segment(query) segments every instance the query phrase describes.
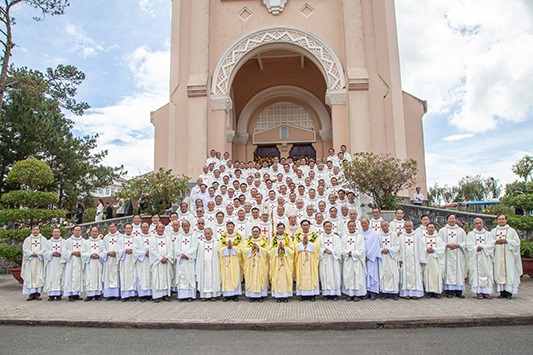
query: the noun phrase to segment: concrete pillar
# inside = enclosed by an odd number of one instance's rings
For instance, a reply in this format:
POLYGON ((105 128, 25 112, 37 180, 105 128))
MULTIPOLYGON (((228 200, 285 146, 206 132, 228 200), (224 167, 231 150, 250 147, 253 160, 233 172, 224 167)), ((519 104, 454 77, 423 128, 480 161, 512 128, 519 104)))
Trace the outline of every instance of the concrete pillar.
POLYGON ((350 141, 349 117, 349 113, 346 101, 347 96, 344 90, 332 91, 334 90, 328 90, 326 94, 326 103, 331 106, 332 132, 332 141, 333 147, 337 152, 342 144, 349 145, 350 141))

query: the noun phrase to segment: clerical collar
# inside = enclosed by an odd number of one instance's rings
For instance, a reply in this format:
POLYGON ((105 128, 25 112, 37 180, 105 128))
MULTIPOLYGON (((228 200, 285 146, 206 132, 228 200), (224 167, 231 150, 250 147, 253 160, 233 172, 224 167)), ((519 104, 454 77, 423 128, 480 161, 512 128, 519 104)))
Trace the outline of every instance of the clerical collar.
POLYGON ((438 235, 438 234, 434 232, 434 233, 430 235, 428 234, 425 235, 426 239, 428 237, 437 237, 438 235))
POLYGON ((448 228, 454 229, 458 228, 458 225, 457 224, 453 226, 451 226, 448 224, 445 226, 448 228))
POLYGON ((129 234, 131 235, 124 234, 123 236, 128 238, 133 237, 133 234, 129 234))
POLYGON ((473 230, 474 232, 479 234, 487 232, 486 231, 483 227, 482 230, 475 229, 473 230))
POLYGON ((496 228, 501 229, 508 229, 509 227, 509 225, 501 226, 498 225, 496 228))
POLYGON ((118 235, 120 233, 118 231, 114 233, 110 233, 109 231, 108 235, 112 237, 114 237, 118 235))
POLYGON ((99 239, 101 238, 97 237, 92 238, 94 237, 89 237, 89 240, 96 241, 101 240, 99 239))
POLYGON ((165 234, 159 235, 160 234, 156 234, 156 237, 161 238, 165 238, 165 234))
POLYGON ((73 235, 72 234, 71 238, 78 240, 83 238, 80 236, 77 237, 73 235))
POLYGON ((414 231, 413 231, 409 233, 405 231, 402 233, 408 236, 410 236, 414 234, 414 231))

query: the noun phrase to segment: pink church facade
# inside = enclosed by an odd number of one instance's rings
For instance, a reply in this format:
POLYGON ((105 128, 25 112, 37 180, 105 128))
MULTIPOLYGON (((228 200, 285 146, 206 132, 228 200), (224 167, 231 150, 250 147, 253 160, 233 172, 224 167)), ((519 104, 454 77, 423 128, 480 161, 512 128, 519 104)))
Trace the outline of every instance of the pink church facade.
POLYGON ((379 153, 390 153, 396 157, 417 159, 419 165, 418 184, 425 192, 426 184, 422 118, 426 111, 426 102, 402 91, 394 4, 391 0, 173 0, 172 8, 171 69, 169 103, 152 113, 151 120, 155 128, 155 168, 164 167, 194 178, 200 174, 209 150, 228 151, 233 160, 250 161, 265 147, 284 158, 300 151, 313 152, 316 157, 325 157, 332 146, 337 152, 344 143, 350 152, 369 151, 379 153))

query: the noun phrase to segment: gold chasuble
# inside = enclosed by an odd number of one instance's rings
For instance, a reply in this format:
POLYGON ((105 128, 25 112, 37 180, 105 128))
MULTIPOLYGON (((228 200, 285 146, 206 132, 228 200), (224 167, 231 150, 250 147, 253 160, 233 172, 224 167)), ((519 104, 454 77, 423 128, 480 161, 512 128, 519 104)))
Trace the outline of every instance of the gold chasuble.
POLYGON ((219 240, 219 249, 218 251, 220 260, 222 288, 220 289, 224 292, 233 292, 238 288, 242 278, 242 236, 238 233, 234 233, 230 235, 225 232, 223 232, 219 240), (230 240, 232 243, 232 249, 227 248, 230 240))
POLYGON ((305 291, 309 291, 317 289, 319 284, 319 274, 320 246, 318 237, 316 233, 307 233, 308 243, 304 245, 303 241, 305 236, 303 232, 301 232, 296 234, 294 242, 295 262, 296 285, 299 290, 305 291))

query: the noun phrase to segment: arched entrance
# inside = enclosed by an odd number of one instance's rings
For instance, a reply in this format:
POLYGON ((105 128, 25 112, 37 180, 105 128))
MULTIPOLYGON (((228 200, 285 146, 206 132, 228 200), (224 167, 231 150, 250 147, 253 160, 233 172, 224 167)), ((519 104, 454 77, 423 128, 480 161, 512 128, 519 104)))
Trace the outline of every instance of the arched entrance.
MULTIPOLYGON (((345 98, 345 74, 339 60, 332 50, 317 37, 307 31, 291 28, 269 28, 254 32, 235 42, 222 56, 215 70, 211 88, 211 109, 216 112, 211 114, 210 129, 212 140, 220 139, 221 110, 225 110, 226 147, 232 154, 233 159, 247 161, 253 159, 256 146, 268 143, 263 140, 258 140, 254 127, 255 120, 264 109, 270 105, 282 102, 288 102, 305 108, 315 121, 314 142, 307 138, 302 141, 289 139, 283 144, 278 144, 281 139, 269 143, 275 143, 283 156, 288 156, 293 144, 312 143, 318 156, 324 156, 328 148, 332 146, 332 102, 338 103, 339 94, 345 98)), ((292 129, 300 126, 287 122, 284 132, 292 136, 292 129)))

